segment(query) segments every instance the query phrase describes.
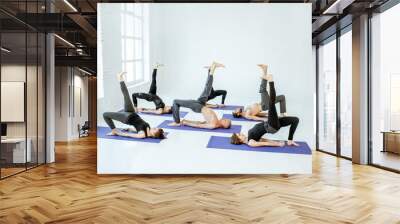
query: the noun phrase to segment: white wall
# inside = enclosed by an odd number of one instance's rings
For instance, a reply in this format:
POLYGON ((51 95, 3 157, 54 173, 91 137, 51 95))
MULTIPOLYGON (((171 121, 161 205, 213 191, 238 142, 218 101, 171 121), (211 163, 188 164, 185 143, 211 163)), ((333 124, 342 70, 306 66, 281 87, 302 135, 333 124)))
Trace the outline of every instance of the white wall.
MULTIPOLYGON (((214 59, 227 65, 226 69, 217 71, 214 83, 215 89, 224 89, 228 90, 227 104, 239 104, 244 105, 259 101, 260 97, 258 93, 260 72, 255 64, 264 63, 270 65, 270 72, 274 75, 278 94, 285 94, 287 98, 288 114, 300 117, 301 122, 295 137, 307 141, 311 146, 315 145, 313 132, 315 76, 312 65, 311 24, 311 4, 150 4, 150 65, 160 61, 166 65, 160 72, 158 80, 159 94, 169 105, 174 98, 192 99, 197 98, 201 92, 206 78, 206 71, 202 66, 210 64, 214 59)), ((115 39, 116 33, 121 32, 115 24, 118 17, 110 5, 105 3, 102 7, 103 21, 98 25, 102 28, 101 40, 103 55, 98 57, 103 57, 104 98, 99 99, 98 118, 102 118, 101 114, 106 110, 112 110, 122 106, 122 98, 114 74, 120 70, 118 43, 119 39, 115 39), (110 102, 106 106, 105 101, 110 102)), ((147 91, 147 86, 142 86, 129 89, 133 91, 147 91)), ((286 131, 276 136, 287 138, 286 131)))
POLYGON ((56 127, 55 138, 56 141, 68 141, 79 137, 78 124, 83 125, 88 119, 88 78, 85 76, 77 69, 69 67, 56 67, 55 94, 55 123, 56 127), (79 106, 80 104, 81 106, 82 113, 80 113, 79 106), (79 101, 79 89, 81 95, 79 104, 79 101))

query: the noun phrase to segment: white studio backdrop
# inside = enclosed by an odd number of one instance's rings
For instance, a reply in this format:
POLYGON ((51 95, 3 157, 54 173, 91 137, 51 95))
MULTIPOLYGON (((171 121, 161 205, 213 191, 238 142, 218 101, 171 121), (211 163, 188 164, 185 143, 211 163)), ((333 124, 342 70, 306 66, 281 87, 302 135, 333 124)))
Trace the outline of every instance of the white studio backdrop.
MULTIPOLYGON (((285 94, 287 101, 288 115, 299 116, 300 122, 294 139, 305 141, 313 148, 314 144, 314 112, 315 75, 313 71, 311 25, 311 4, 263 4, 259 3, 247 4, 181 4, 146 4, 147 21, 143 29, 148 47, 144 47, 145 80, 129 87, 130 92, 147 91, 152 64, 159 62, 166 65, 158 73, 158 93, 169 106, 173 99, 197 99, 205 83, 207 71, 203 67, 215 60, 226 65, 225 69, 217 70, 214 79, 214 88, 228 90, 226 104, 245 105, 260 101, 259 93, 260 71, 256 64, 263 63, 268 64, 276 82, 277 94, 285 94)), ((106 111, 116 111, 122 107, 122 97, 115 74, 122 70, 121 59, 121 18, 119 9, 122 4, 99 4, 99 18, 98 89, 98 113, 99 123, 103 123, 102 113, 106 111)), ((286 139, 288 131, 285 127, 285 131, 278 132, 275 138, 286 139)))

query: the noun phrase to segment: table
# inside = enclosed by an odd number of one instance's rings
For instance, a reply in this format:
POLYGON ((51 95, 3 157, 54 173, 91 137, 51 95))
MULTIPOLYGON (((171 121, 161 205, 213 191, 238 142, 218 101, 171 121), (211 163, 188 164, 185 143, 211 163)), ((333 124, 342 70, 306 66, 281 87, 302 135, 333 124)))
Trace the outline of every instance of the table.
POLYGON ((398 154, 400 154, 400 131, 384 131, 380 133, 383 133, 383 151, 381 152, 390 152, 398 154))
POLYGON ((30 138, 24 139, 26 138, 7 138, 5 139, 1 139, 1 155, 7 162, 12 163, 22 163, 31 162, 31 145, 32 143, 30 138), (25 146, 26 142, 28 143, 26 149, 26 153, 25 150, 25 146))

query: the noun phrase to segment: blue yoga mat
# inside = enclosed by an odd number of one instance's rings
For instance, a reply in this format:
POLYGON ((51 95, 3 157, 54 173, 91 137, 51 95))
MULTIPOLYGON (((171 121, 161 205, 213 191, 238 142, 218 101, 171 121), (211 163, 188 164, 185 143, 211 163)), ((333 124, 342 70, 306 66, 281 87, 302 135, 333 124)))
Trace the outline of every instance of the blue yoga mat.
POLYGON ((214 110, 234 110, 238 108, 243 108, 241 109, 245 108, 243 106, 233 105, 225 105, 224 107, 220 107, 212 108, 214 110))
MULTIPOLYGON (((111 130, 111 129, 107 127, 103 127, 99 126, 97 128, 97 137, 99 138, 110 139, 119 140, 134 141, 141 142, 156 143, 160 143, 163 139, 148 138, 138 139, 128 137, 116 136, 110 136, 106 134, 112 131, 111 130)), ((169 133, 163 133, 166 135, 169 133)))
MULTIPOLYGON (((159 114, 147 113, 139 112, 139 114, 144 115, 160 116, 165 117, 171 117, 173 116, 171 112, 171 114, 159 114)), ((184 111, 180 112, 180 117, 183 118, 189 113, 187 112, 184 111)))
POLYGON ((186 126, 168 126, 168 124, 174 122, 171 120, 165 120, 157 127, 160 128, 170 129, 181 130, 194 131, 207 132, 226 133, 240 133, 241 129, 241 125, 230 125, 232 126, 228 129, 221 128, 215 129, 211 129, 197 128, 186 126))
POLYGON ((215 136, 211 136, 208 143, 207 148, 219 149, 238 150, 248 151, 263 152, 283 153, 296 154, 301 154, 310 155, 312 154, 311 150, 307 144, 307 143, 303 142, 299 142, 295 141, 300 145, 298 147, 294 146, 289 146, 285 145, 284 147, 251 147, 245 144, 239 145, 235 145, 230 143, 230 137, 215 136))
POLYGON ((233 115, 231 114, 223 114, 222 118, 229 119, 233 121, 240 121, 255 122, 263 122, 261 121, 257 121, 248 119, 243 117, 237 118, 233 117, 233 115))

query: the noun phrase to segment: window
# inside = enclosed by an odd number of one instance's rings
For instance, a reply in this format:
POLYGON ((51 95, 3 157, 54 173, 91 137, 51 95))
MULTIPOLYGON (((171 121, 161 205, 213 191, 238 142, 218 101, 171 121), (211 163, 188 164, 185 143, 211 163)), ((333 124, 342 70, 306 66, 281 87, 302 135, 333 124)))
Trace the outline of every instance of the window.
POLYGON ((371 36, 372 43, 371 56, 372 60, 371 64, 372 68, 371 77, 371 95, 370 102, 371 106, 370 117, 371 122, 370 129, 372 144, 371 160, 373 164, 396 170, 400 170, 400 99, 400 68, 399 57, 400 48, 398 26, 400 19, 400 5, 397 5, 379 14, 375 14, 371 19, 371 36))
POLYGON ((341 142, 340 153, 343 156, 350 158, 352 157, 352 34, 351 27, 348 27, 351 29, 347 32, 343 33, 340 37, 340 137, 341 135, 340 142, 341 142))
POLYGON ((318 51, 318 62, 319 67, 318 72, 319 77, 318 86, 319 93, 318 102, 318 114, 319 118, 318 123, 318 148, 324 151, 332 153, 336 153, 336 81, 336 39, 332 40, 319 46, 318 51))
POLYGON ((122 69, 127 72, 127 84, 130 85, 145 81, 144 80, 144 72, 145 68, 144 55, 144 37, 145 15, 144 11, 145 9, 145 4, 121 4, 121 18, 122 26, 121 30, 122 60, 122 69))

